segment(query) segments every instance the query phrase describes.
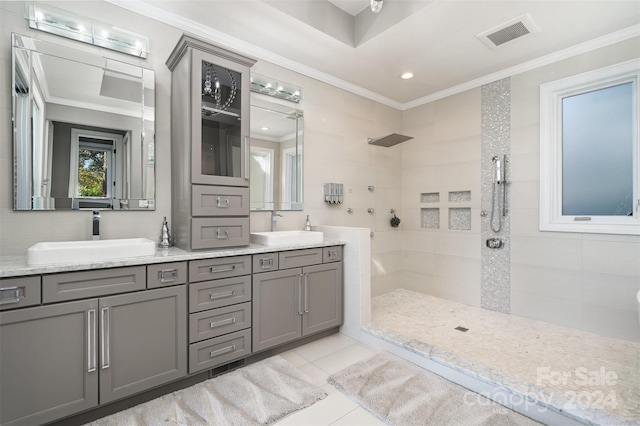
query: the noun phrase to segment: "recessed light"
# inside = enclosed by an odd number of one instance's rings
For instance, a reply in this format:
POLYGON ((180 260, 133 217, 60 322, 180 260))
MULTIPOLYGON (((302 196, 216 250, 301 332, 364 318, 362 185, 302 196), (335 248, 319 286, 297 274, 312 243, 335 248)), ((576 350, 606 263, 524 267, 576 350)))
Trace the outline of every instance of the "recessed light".
POLYGON ((403 79, 406 79, 404 80, 410 79, 414 76, 413 73, 409 72, 406 72, 401 75, 402 80, 403 79))
POLYGON ((261 130, 266 131, 270 130, 269 129, 269 127, 261 127, 261 130))

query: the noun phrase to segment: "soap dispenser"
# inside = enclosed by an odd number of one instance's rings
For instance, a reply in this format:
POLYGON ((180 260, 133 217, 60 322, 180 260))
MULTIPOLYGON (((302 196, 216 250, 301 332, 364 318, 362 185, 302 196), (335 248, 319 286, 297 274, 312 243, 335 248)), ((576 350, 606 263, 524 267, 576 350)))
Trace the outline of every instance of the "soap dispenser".
POLYGON ((167 248, 171 246, 171 239, 167 221, 165 216, 162 224, 161 237, 159 245, 159 247, 163 248, 167 248))
POLYGON ((306 216, 306 221, 304 230, 307 231, 311 231, 311 226, 310 222, 309 215, 306 216))

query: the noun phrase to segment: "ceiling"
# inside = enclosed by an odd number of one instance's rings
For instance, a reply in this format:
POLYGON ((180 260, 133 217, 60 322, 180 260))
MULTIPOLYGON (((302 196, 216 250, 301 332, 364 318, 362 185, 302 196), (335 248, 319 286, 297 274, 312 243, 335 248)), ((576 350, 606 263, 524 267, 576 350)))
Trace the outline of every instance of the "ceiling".
POLYGON ((134 2, 123 0, 106 0, 112 3, 167 23, 258 59, 268 61, 400 109, 405 109, 468 88, 473 87, 608 44, 640 35, 640 1, 633 0, 386 0, 379 14, 371 12, 368 0, 217 0, 201 1, 143 0, 134 2), (538 31, 490 49, 476 35, 527 14, 538 31), (409 70, 415 76, 405 81, 399 77, 409 70))

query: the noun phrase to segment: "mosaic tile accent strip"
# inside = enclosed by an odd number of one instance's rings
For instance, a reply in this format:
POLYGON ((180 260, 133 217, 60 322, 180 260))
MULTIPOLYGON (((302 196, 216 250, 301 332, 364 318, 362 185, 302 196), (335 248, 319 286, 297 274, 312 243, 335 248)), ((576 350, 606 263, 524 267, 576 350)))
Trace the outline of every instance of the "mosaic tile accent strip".
MULTIPOLYGON (((481 208, 482 212, 481 225, 481 307, 505 313, 510 313, 510 223, 508 209, 506 215, 502 218, 502 188, 499 184, 494 198, 494 166, 493 157, 497 156, 502 160, 505 154, 508 160, 510 152, 510 77, 481 86, 481 208), (486 241, 490 238, 500 238, 504 243, 502 248, 487 248, 486 241), (495 229, 499 217, 500 227, 498 232, 493 231, 491 226, 492 208, 495 208, 494 223, 495 229)), ((505 172, 505 178, 508 182, 509 168, 508 163, 503 165, 505 172)), ((509 189, 507 185, 506 207, 509 205, 509 189)))
POLYGON ((434 229, 438 229, 440 226, 440 215, 439 208, 421 208, 421 224, 422 228, 434 229))
POLYGON ((435 192, 437 193, 423 193, 422 192, 420 201, 423 203, 438 203, 439 201, 439 193, 435 192))
POLYGON ((449 192, 449 201, 452 202, 470 202, 471 200, 471 191, 452 191, 454 192, 449 192))
POLYGON ((449 208, 449 229, 454 230, 471 230, 471 208, 449 208))

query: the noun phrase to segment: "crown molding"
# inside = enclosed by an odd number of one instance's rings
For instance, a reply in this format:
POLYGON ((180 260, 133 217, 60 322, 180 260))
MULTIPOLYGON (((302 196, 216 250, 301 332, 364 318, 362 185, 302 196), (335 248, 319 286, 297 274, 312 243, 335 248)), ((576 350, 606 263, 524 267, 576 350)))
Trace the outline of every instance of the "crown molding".
POLYGON ((525 72, 581 54, 635 37, 640 36, 640 24, 635 25, 527 62, 463 83, 405 103, 399 102, 338 78, 249 43, 194 21, 164 10, 144 1, 116 0, 104 0, 109 3, 180 29, 187 32, 213 41, 217 44, 245 55, 269 62, 287 69, 304 75, 399 110, 403 111, 487 84, 498 80, 525 72))

